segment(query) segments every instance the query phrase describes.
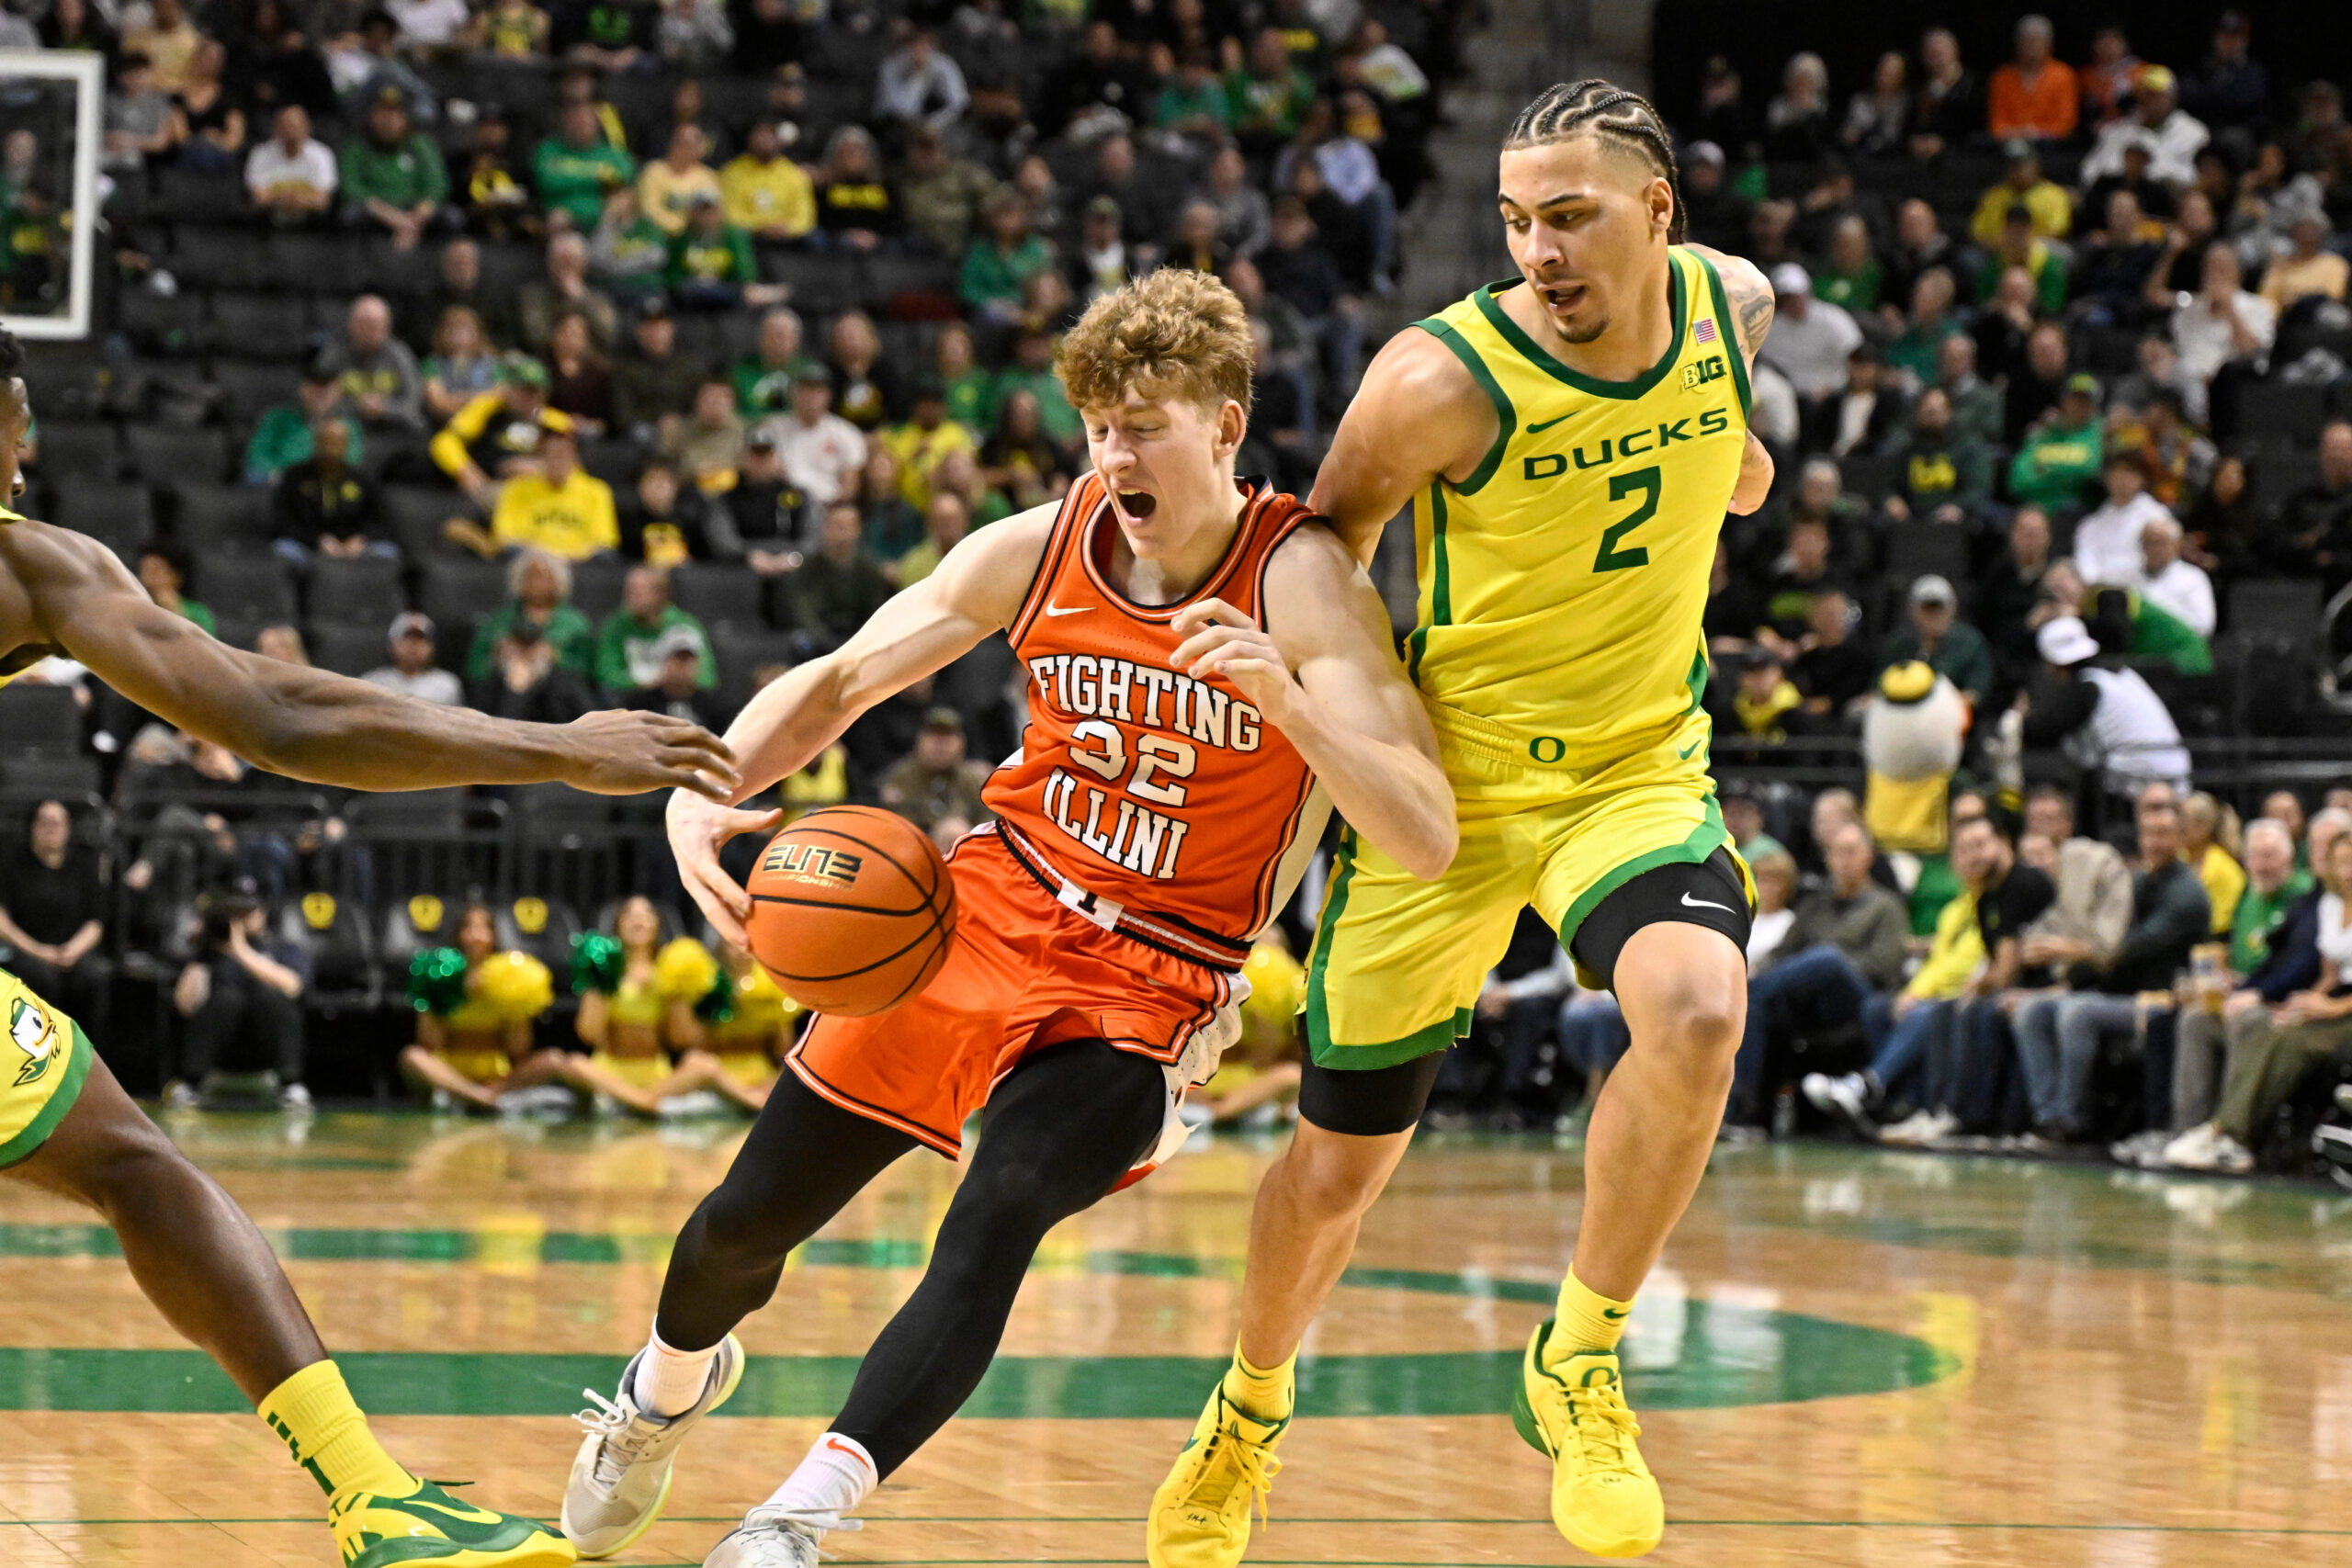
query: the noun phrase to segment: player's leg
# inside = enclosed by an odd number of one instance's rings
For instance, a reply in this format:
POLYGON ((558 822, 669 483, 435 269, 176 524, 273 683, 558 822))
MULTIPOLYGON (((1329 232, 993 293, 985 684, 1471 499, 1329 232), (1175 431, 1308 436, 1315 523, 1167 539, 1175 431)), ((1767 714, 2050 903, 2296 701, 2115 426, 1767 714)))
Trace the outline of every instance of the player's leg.
POLYGON ((1465 1031, 1481 982, 1503 951, 1532 881, 1532 848, 1522 853, 1501 824, 1466 822, 1457 860, 1442 879, 1422 883, 1350 834, 1343 840, 1308 964, 1307 1028, 1310 1059, 1303 1069, 1296 1134, 1261 1182, 1253 1211, 1236 1358, 1153 1501, 1146 1528, 1151 1568, 1231 1568, 1246 1551, 1255 1482, 1272 1469, 1271 1450, 1292 1416, 1295 1357, 1307 1327, 1345 1269, 1364 1216, 1405 1154, 1447 1048, 1465 1031))
POLYGON ((707 1196, 682 1229, 672 1256, 651 1337, 625 1370, 616 1393, 582 1422, 588 1428, 567 1484, 562 1523, 566 1535, 588 1556, 604 1557, 629 1546, 657 1520, 669 1492, 676 1450, 689 1430, 730 1395, 742 1372, 742 1355, 731 1330, 773 1297, 788 1254, 834 1216, 847 1201, 918 1142, 904 1132, 834 1105, 788 1071, 782 1076, 719 1187, 707 1196))
POLYGON ((1548 867, 1537 906, 1556 919, 1580 967, 1616 992, 1632 1043, 1597 1100, 1585 1142, 1585 1212, 1555 1315, 1531 1337, 1514 1416, 1523 1438, 1554 1459, 1553 1519, 1572 1543, 1599 1556, 1635 1556, 1654 1549, 1664 1530, 1662 1496, 1634 1440, 1639 1429, 1623 1395, 1616 1350, 1637 1292, 1697 1188, 1720 1125, 1744 1029, 1748 989, 1744 952, 1752 906, 1745 874, 1727 848, 1710 797, 1647 790, 1578 827, 1548 867), (1593 876, 1591 870, 1658 836, 1666 845, 1593 876))
POLYGON ((960 1409, 987 1371, 1035 1251, 1051 1227, 1105 1196, 1152 1147, 1166 1115, 1168 1091, 1163 1069, 1149 1060, 1089 1038, 1055 1044, 1031 1056, 1003 1081, 989 1100, 978 1149, 942 1224, 922 1280, 868 1350, 840 1415, 788 1480, 708 1556, 706 1568, 790 1568, 814 1561, 813 1545, 960 1409))
MULTIPOLYGON (((536 1524, 464 1504, 401 1467, 378 1443, 263 1235, 224 1190, 192 1164, 133 1104, 80 1032, 59 1015, 77 1062, 55 1070, 76 1076, 54 1092, 68 1107, 9 1174, 96 1210, 114 1230, 135 1280, 173 1327, 214 1358, 326 1495, 336 1540, 350 1568, 378 1568, 377 1541, 399 1537, 401 1562, 464 1562, 470 1568, 550 1568, 574 1559, 569 1544, 536 1524)), ((0 1004, 39 1003, 19 992, 0 1004)))

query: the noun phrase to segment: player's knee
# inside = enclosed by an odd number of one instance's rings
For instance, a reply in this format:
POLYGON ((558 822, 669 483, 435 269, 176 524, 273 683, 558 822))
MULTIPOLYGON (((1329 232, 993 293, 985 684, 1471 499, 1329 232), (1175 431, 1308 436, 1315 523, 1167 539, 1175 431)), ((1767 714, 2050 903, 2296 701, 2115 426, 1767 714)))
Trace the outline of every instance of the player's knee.
POLYGON ((755 1192, 723 1184, 704 1201, 696 1214, 697 1247, 706 1262, 729 1272, 752 1272, 782 1266, 793 1247, 804 1238, 787 1223, 781 1223, 780 1209, 774 1193, 755 1192))
POLYGON ((73 1170, 74 1186, 84 1201, 110 1214, 126 1202, 168 1190, 183 1179, 203 1179, 200 1174, 161 1130, 143 1116, 122 1116, 77 1143, 73 1170))
POLYGON ((1378 1197, 1394 1165, 1394 1157, 1376 1145, 1385 1145, 1389 1140, 1308 1134, 1308 1124, 1304 1123, 1283 1160, 1283 1191, 1296 1212, 1308 1216, 1334 1220, 1361 1216, 1378 1197))
POLYGON ((1041 1235, 1053 1225, 1101 1194, 1093 1191, 1078 1194, 1070 1179, 1026 1159, 1001 1162, 985 1170, 975 1170, 959 1191, 957 1205, 982 1234, 993 1236, 1041 1235))
POLYGON ((1652 1012, 1657 1022, 1636 1045, 1649 1045, 1655 1065, 1698 1083, 1728 1076, 1742 1037, 1745 1020, 1744 999, 1727 987, 1701 982, 1672 984, 1652 1012))

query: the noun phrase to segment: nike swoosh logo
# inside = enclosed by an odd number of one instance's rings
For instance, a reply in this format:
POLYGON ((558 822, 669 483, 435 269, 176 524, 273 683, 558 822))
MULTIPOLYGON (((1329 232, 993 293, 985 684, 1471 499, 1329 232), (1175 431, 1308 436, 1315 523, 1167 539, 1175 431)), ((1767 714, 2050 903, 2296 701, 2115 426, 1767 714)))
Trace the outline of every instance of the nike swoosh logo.
POLYGON ((1684 907, 1713 908, 1727 913, 1735 912, 1729 907, 1715 902, 1694 899, 1685 891, 1680 897, 1680 902, 1684 907))
POLYGON ((1620 1321, 1630 1315, 1630 1309, 1619 1309, 1602 1308, 1601 1314, 1604 1318, 1611 1321, 1620 1321))
POLYGON ((1705 743, 1704 737, 1699 741, 1695 741, 1689 747, 1678 750, 1678 758, 1683 760, 1687 760, 1702 746, 1705 743))
POLYGON ((1085 605, 1066 607, 1058 606, 1049 604, 1045 609, 1045 614, 1049 616, 1059 616, 1085 613, 1093 607, 1085 605))
POLYGON ((836 1438, 829 1436, 825 1445, 828 1449, 846 1454, 864 1464, 864 1458, 854 1450, 836 1438))
POLYGON ((1574 410, 1570 413, 1558 416, 1553 419, 1538 423, 1532 423, 1526 428, 1526 433, 1531 434, 1539 434, 1555 426, 1574 416, 1574 410))

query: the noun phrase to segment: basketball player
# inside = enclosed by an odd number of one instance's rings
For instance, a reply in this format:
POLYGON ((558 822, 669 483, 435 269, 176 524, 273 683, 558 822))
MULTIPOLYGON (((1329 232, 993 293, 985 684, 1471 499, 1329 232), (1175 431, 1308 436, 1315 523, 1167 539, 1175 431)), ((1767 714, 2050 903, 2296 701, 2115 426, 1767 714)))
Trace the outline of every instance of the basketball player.
MULTIPOLYGON (((589 1425, 566 1492, 564 1529, 589 1557, 617 1552, 650 1526, 666 1498, 679 1440, 735 1388, 743 1362, 731 1329, 772 1297, 786 1256, 895 1159, 919 1145, 956 1157, 966 1116, 986 1105, 986 1131, 944 1221, 924 1279, 865 1357, 842 1410, 792 1476, 709 1553, 707 1568, 815 1568, 819 1540, 961 1406, 990 1362, 1023 1274, 1045 1232, 1157 1162, 1182 1134, 1170 1090, 1209 1076, 1204 1034, 1236 994, 1233 979, 1320 832, 1321 792, 1408 874, 1438 875, 1454 852, 1453 815, 1422 707, 1402 677, 1381 602, 1348 549, 1295 500, 1233 474, 1250 400, 1250 340, 1240 303, 1215 278, 1170 269, 1098 300, 1063 343, 1057 366, 1085 422, 1095 469, 1064 498, 976 533, 827 658, 799 666, 758 695, 730 731, 745 760, 744 795, 795 773, 873 705, 1002 630, 1034 682, 1023 750, 990 778, 984 797, 998 816, 951 851, 959 922, 944 967, 913 1001, 873 1018, 820 1016, 801 1039, 727 1179, 681 1231, 650 1342, 589 1425)), ((724 840, 777 820, 674 795, 669 823, 686 885, 725 938, 741 943, 751 900, 714 858, 724 840)))
MULTIPOLYGON (((546 1568, 575 1560, 569 1543, 536 1524, 468 1505, 405 1471, 379 1447, 258 1229, 134 1107, 77 1024, 0 970, 0 1010, 19 1055, 0 1085, 0 1164, 19 1179, 96 1208, 112 1226, 139 1285, 176 1329, 214 1357, 326 1494, 334 1540, 348 1568, 440 1562, 469 1568, 546 1568)), ((559 780, 607 795, 675 785, 727 796, 736 777, 726 750, 695 727, 650 713, 601 713, 563 727, 506 723, 232 649, 154 604, 118 558, 96 540, 0 511, 0 681, 58 651, 161 718, 276 773, 368 791, 559 780)), ((14 499, 24 488, 15 457, 31 418, 17 340, 0 331, 0 494, 14 499)))
POLYGON ((1458 1038, 1523 905, 1539 909, 1591 984, 1614 987, 1634 1040, 1590 1121, 1583 1221, 1557 1310, 1527 1348, 1517 1424, 1554 1461, 1553 1517, 1572 1543, 1597 1555, 1640 1555, 1660 1540, 1663 1508, 1621 1391, 1616 1346, 1635 1293, 1701 1178, 1724 1107, 1744 1017, 1750 891, 1712 795, 1701 617, 1722 517, 1759 505, 1770 481, 1770 460, 1747 429, 1749 363, 1773 316, 1770 288, 1749 264, 1685 245, 1670 144, 1651 107, 1605 81, 1555 86, 1523 110, 1500 154, 1500 206, 1519 277, 1486 288, 1391 341, 1375 358, 1321 468, 1312 503, 1367 560, 1388 517, 1413 505, 1421 582, 1407 665, 1429 709, 1459 813, 1460 852, 1445 876, 1427 882, 1355 833, 1343 838, 1309 962, 1307 1066, 1297 1136, 1262 1182, 1253 1220, 1237 1358, 1150 1508, 1147 1551, 1153 1568, 1227 1568, 1240 1561, 1293 1405, 1293 1362, 1306 1327, 1347 1262, 1361 1220, 1402 1156, 1446 1049, 1458 1038))

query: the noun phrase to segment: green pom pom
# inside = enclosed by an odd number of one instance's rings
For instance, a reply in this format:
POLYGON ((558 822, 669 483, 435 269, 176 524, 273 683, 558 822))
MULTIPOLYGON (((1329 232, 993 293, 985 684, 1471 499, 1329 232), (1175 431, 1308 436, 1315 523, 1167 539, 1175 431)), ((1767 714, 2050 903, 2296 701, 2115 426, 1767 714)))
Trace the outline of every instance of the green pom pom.
POLYGON ((721 969, 711 989, 694 1007, 695 1015, 705 1023, 717 1024, 729 1022, 735 1015, 735 989, 732 978, 721 969))
POLYGON ((407 1000, 415 1011, 446 1017, 464 1002, 466 996, 465 978, 469 964, 463 953, 452 947, 438 947, 419 952, 412 960, 406 988, 407 1000))
POLYGON ((571 987, 576 995, 593 991, 614 992, 618 988, 625 972, 624 950, 617 938, 591 931, 573 937, 571 969, 571 987))

